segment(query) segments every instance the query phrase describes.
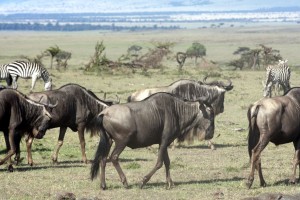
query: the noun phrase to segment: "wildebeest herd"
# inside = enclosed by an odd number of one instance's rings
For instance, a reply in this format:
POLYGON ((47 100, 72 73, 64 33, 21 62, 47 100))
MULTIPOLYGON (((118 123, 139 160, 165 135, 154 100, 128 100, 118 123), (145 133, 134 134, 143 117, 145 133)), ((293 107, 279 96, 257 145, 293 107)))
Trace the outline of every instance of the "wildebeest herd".
MULTIPOLYGON (((111 161, 118 173, 124 187, 128 187, 127 179, 119 163, 119 156, 126 147, 135 148, 147 147, 155 144, 159 145, 158 157, 155 165, 151 171, 143 177, 140 183, 141 188, 147 183, 155 172, 165 164, 167 188, 173 187, 173 183, 170 173, 170 161, 168 153, 168 147, 174 140, 183 141, 192 139, 209 140, 213 138, 215 126, 215 117, 224 111, 224 103, 225 93, 233 89, 232 81, 228 78, 227 83, 220 81, 207 82, 207 76, 202 81, 186 80, 179 80, 167 86, 140 90, 129 96, 127 104, 119 101, 105 100, 100 99, 91 91, 80 85, 71 83, 62 86, 58 89, 41 92, 36 92, 25 95, 15 89, 9 88, 11 81, 9 73, 5 69, 6 64, 1 72, 1 78, 7 80, 8 87, 0 86, 0 129, 4 134, 7 152, 4 158, 0 160, 0 165, 8 162, 9 170, 13 171, 11 157, 16 154, 15 160, 18 164, 20 157, 20 143, 22 136, 26 135, 27 154, 28 164, 32 165, 33 161, 31 153, 31 146, 34 138, 42 139, 48 129, 59 128, 58 142, 52 157, 53 162, 57 162, 58 152, 62 145, 67 128, 78 132, 82 154, 82 162, 88 163, 85 151, 84 131, 89 131, 92 135, 99 134, 100 139, 90 171, 92 180, 100 173, 101 188, 106 190, 105 169, 107 161, 111 161), (110 152, 113 142, 115 148, 110 152)), ((278 67, 268 68, 265 87, 269 94, 273 84, 283 85, 285 92, 283 96, 270 97, 264 97, 250 106, 247 113, 249 124, 248 149, 251 165, 250 174, 245 185, 250 188, 254 179, 254 170, 258 171, 261 186, 267 186, 262 174, 260 154, 270 141, 277 145, 292 142, 295 148, 295 155, 293 163, 293 175, 289 182, 296 183, 296 168, 300 165, 300 138, 297 133, 300 129, 300 88, 289 88, 290 71, 285 61, 279 61, 278 67)), ((51 80, 47 71, 48 80, 51 80)))

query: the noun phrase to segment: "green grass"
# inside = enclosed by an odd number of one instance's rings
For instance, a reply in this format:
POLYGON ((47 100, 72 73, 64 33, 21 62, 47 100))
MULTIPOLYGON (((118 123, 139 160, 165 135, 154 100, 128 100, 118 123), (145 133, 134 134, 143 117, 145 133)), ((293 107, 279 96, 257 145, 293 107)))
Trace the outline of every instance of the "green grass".
MULTIPOLYGON (((234 58, 232 52, 241 46, 255 47, 261 43, 279 49, 284 58, 288 59, 291 66, 296 66, 300 64, 299 49, 300 39, 298 35, 300 27, 296 26, 274 26, 214 29, 179 30, 168 32, 135 32, 103 33, 94 31, 90 32, 76 32, 66 33, 54 32, 1 32, 0 42, 1 48, 0 63, 7 63, 19 58, 19 55, 34 56, 47 48, 56 44, 62 49, 72 52, 69 68, 65 71, 50 70, 56 88, 71 82, 79 84, 94 91, 101 99, 105 91, 108 99, 116 99, 116 95, 120 96, 122 102, 126 102, 127 96, 139 89, 167 85, 181 78, 202 79, 207 74, 213 75, 216 79, 231 78, 234 86, 233 90, 226 93, 225 102, 225 112, 216 117, 215 136, 220 136, 213 139, 217 149, 213 151, 208 148, 206 142, 196 142, 190 145, 185 144, 173 150, 169 149, 171 165, 171 175, 176 186, 170 190, 165 190, 165 171, 163 167, 155 174, 142 190, 138 188, 142 177, 154 167, 157 157, 157 145, 152 148, 133 149, 126 148, 120 157, 120 163, 127 177, 130 188, 124 189, 114 168, 111 163, 107 164, 106 174, 108 190, 100 191, 100 182, 98 178, 92 182, 89 177, 90 165, 81 163, 81 152, 77 133, 68 130, 58 158, 59 164, 53 165, 50 157, 57 142, 58 129, 51 129, 42 140, 35 140, 33 144, 33 157, 35 165, 31 167, 27 165, 26 148, 24 140, 21 145, 23 161, 20 166, 15 166, 15 173, 6 173, 6 165, 0 166, 0 199, 56 199, 58 194, 69 192, 74 193, 77 198, 101 199, 215 199, 222 193, 219 197, 225 199, 240 199, 250 196, 256 196, 262 193, 279 193, 290 194, 299 193, 299 186, 285 184, 292 173, 291 166, 294 151, 292 143, 276 147, 270 143, 262 154, 263 173, 268 186, 260 189, 257 173, 251 190, 246 189, 245 182, 250 170, 247 148, 247 131, 248 125, 246 114, 248 106, 262 97, 262 88, 261 81, 265 79, 265 71, 232 71, 213 69, 205 69, 193 66, 193 60, 188 60, 183 72, 178 72, 175 58, 166 61, 164 70, 150 70, 146 76, 139 70, 132 74, 123 69, 107 74, 98 76, 80 70, 93 53, 96 42, 102 40, 106 46, 107 56, 112 59, 116 59, 127 50, 129 46, 135 44, 151 47, 151 41, 176 41, 174 51, 184 51, 194 41, 199 41, 207 47, 207 60, 212 60, 224 63, 234 58)), ((93 159, 99 140, 98 136, 91 138, 86 134, 86 151, 89 159, 93 159)), ((19 90, 28 94, 31 80, 19 79, 19 90)), ((292 86, 300 86, 299 71, 294 67, 292 72, 291 81, 292 86)), ((39 80, 34 91, 43 91, 43 82, 39 80)), ((5 145, 3 136, 0 134, 0 150, 5 150, 5 145)), ((45 64, 50 63, 46 58, 45 64)))

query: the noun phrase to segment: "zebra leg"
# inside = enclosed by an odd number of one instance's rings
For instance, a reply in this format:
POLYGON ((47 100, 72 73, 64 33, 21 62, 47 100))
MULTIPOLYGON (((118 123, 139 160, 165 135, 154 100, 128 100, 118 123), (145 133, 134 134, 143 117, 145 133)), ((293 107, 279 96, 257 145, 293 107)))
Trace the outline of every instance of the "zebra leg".
POLYGON ((18 87, 17 81, 18 77, 17 76, 13 76, 12 79, 13 83, 12 81, 12 87, 13 89, 17 89, 18 87))
POLYGON ((34 88, 37 78, 37 76, 38 75, 34 74, 32 76, 32 84, 30 92, 32 92, 34 88))

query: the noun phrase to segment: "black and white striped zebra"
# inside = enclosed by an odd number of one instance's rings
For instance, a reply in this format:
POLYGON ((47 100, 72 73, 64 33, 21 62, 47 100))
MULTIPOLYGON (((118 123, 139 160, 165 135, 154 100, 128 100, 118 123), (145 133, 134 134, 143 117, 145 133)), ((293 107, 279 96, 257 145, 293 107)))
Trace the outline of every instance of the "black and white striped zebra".
POLYGON ((51 90, 52 88, 52 80, 47 70, 42 66, 36 63, 21 61, 15 61, 15 62, 8 64, 7 69, 12 78, 12 85, 13 89, 17 89, 18 85, 17 86, 17 81, 18 77, 20 77, 26 79, 32 78, 32 82, 31 89, 32 92, 36 82, 37 78, 42 78, 45 84, 45 90, 51 90))
POLYGON ((266 82, 264 88, 264 97, 270 97, 272 96, 271 91, 272 93, 272 86, 275 86, 275 89, 279 87, 279 84, 283 89, 285 94, 290 88, 290 78, 291 72, 289 67, 287 64, 287 60, 281 61, 280 59, 278 65, 272 66, 268 66, 266 69, 266 82))
POLYGON ((12 84, 12 78, 8 72, 7 67, 9 65, 5 64, 2 64, 4 65, 0 65, 0 80, 6 80, 7 86, 9 86, 9 88, 12 84))

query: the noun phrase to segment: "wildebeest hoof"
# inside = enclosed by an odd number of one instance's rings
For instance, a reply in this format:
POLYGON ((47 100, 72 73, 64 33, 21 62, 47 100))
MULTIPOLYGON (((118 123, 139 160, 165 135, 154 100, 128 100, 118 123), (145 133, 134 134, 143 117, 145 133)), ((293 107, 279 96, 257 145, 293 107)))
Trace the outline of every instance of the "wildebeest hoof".
POLYGON ((11 163, 8 167, 8 172, 13 172, 14 170, 13 166, 12 165, 11 163))
POLYGON ((264 182, 259 185, 262 187, 266 187, 267 186, 266 182, 264 182))
POLYGON ((250 189, 252 185, 253 181, 254 180, 247 180, 246 185, 247 188, 250 189))
POLYGON ((142 181, 139 186, 141 190, 144 186, 146 184, 142 181))
POLYGON ((101 188, 102 190, 106 190, 106 185, 105 184, 101 184, 101 188))
POLYGON ((293 186, 296 182, 296 180, 294 179, 290 179, 289 182, 289 184, 293 184, 293 186))
POLYGON ((129 187, 127 183, 124 183, 123 185, 125 189, 129 189, 129 187))
POLYGON ((167 182, 166 189, 169 190, 175 186, 173 182, 172 181, 168 183, 167 182))

